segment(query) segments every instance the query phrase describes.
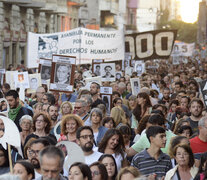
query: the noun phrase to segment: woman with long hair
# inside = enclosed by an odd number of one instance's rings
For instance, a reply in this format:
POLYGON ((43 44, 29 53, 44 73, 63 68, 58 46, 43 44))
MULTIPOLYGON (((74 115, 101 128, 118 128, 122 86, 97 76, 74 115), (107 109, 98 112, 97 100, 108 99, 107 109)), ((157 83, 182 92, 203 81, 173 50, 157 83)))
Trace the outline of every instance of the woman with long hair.
POLYGON ((124 110, 120 107, 113 107, 111 110, 110 118, 111 116, 114 120, 116 124, 116 126, 117 126, 122 123, 123 124, 127 124, 127 121, 126 116, 124 110))
POLYGON ((117 169, 116 161, 115 161, 114 157, 110 154, 103 154, 103 156, 102 154, 98 160, 99 161, 105 166, 107 171, 108 177, 108 179, 106 180, 115 180, 116 177, 118 172, 117 169))
POLYGON ((123 138, 119 130, 117 129, 111 128, 113 129, 109 129, 105 134, 103 138, 99 144, 99 146, 98 151, 103 153, 106 154, 111 154, 115 158, 118 170, 122 167, 123 167, 129 164, 126 158, 125 147, 123 138))
POLYGON ((143 117, 146 115, 150 114, 152 105, 150 99, 149 95, 148 94, 144 92, 140 92, 137 96, 137 103, 135 108, 132 112, 132 121, 131 128, 137 129, 138 125, 138 124, 142 118, 143 117))
POLYGON ((77 179, 82 180, 92 180, 91 170, 90 170, 89 166, 83 163, 79 162, 76 162, 72 164, 69 169, 69 173, 68 180, 73 180, 77 179))
POLYGON ((61 136, 58 141, 58 142, 63 141, 77 142, 76 141, 76 132, 79 127, 83 126, 83 122, 81 118, 77 115, 73 114, 70 114, 63 116, 61 123, 61 136))
POLYGON ((97 161, 97 162, 92 163, 90 166, 90 168, 92 176, 92 180, 107 180, 108 178, 108 176, 106 168, 103 164, 97 161))
POLYGON ((18 175, 21 179, 22 180, 31 180, 35 178, 35 174, 33 165, 29 162, 25 160, 20 160, 16 162, 14 166, 13 173, 13 174, 18 175))

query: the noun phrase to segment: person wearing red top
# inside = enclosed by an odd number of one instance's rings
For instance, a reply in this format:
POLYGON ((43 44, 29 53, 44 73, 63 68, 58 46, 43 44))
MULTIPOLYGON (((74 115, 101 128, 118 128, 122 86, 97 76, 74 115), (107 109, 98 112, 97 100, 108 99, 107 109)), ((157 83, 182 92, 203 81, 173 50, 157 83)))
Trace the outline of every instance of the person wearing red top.
POLYGON ((207 151, 207 117, 204 117, 200 119, 198 123, 199 135, 191 139, 190 140, 190 145, 194 154, 195 154, 196 159, 200 157, 199 156, 203 153, 207 151))

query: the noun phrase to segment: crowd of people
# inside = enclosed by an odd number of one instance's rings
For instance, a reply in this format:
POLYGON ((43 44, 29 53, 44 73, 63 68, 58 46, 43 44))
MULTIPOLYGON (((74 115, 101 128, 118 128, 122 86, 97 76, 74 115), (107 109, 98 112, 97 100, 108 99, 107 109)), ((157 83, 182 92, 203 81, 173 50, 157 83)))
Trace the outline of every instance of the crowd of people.
MULTIPOLYGON (((128 74, 123 70, 121 77, 113 82, 102 82, 102 86, 96 82, 90 83, 90 89, 86 89, 82 72, 90 70, 90 65, 83 65, 76 67, 74 78, 74 92, 67 93, 52 91, 45 85, 38 87, 35 93, 29 93, 25 89, 25 101, 20 100, 18 89, 14 90, 10 89, 10 85, 6 83, 2 84, 0 96, 8 101, 9 107, 8 117, 14 122, 19 130, 21 139, 21 150, 13 146, 11 153, 13 174, 7 174, 10 172, 8 150, 0 146, 0 179, 9 179, 12 175, 12 179, 29 180, 33 179, 40 180, 92 180, 114 180, 141 179, 156 180, 154 179, 178 180, 207 179, 207 119, 206 108, 198 82, 207 79, 207 64, 205 59, 188 58, 188 62, 173 66, 171 60, 147 61, 145 67, 151 67, 156 63, 156 69, 149 69, 139 77, 141 86, 139 93, 136 95, 132 93, 130 78, 137 78, 137 73, 128 74), (84 162, 74 162, 67 168, 63 165, 71 158, 64 146, 56 146, 56 144, 64 141, 73 142, 81 148, 85 159, 84 162), (107 111, 106 102, 100 97, 100 86, 112 87, 112 96, 111 109, 107 111)), ((0 105, 1 117, 8 108, 3 100, 0 105)), ((4 136, 5 128, 0 118, 0 137, 4 136)), ((120 71, 121 67, 117 65, 116 70, 120 71)), ((96 73, 90 74, 97 77, 96 73)), ((26 70, 23 66, 20 70, 26 70)))

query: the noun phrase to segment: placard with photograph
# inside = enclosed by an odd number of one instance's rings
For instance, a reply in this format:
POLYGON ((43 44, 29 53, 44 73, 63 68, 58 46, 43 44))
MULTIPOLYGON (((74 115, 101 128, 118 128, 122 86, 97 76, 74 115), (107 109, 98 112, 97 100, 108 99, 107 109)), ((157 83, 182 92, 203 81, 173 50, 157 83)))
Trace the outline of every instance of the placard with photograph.
POLYGON ((109 116, 110 112, 110 111, 112 107, 112 95, 106 94, 101 94, 101 98, 105 103, 106 107, 106 111, 109 116))
POLYGON ((100 72, 100 64, 104 62, 104 59, 93 59, 92 62, 92 71, 96 76, 100 76, 101 75, 100 72))
POLYGON ((137 76, 141 76, 143 72, 144 74, 145 70, 145 63, 142 61, 136 61, 135 63, 134 72, 137 72, 137 76))
POLYGON ((122 69, 122 60, 116 60, 112 61, 104 61, 104 63, 115 63, 115 71, 121 71, 122 69))
POLYGON ((122 70, 125 70, 125 68, 130 66, 130 61, 132 58, 132 57, 131 53, 126 52, 125 54, 125 58, 122 62, 122 70))
POLYGON ((39 73, 35 73, 37 74, 29 74, 29 81, 30 87, 27 92, 29 93, 33 93, 37 91, 35 90, 40 86, 42 85, 41 80, 41 74, 39 73))
POLYGON ((30 87, 29 83, 29 79, 28 72, 18 72, 14 74, 15 89, 16 88, 20 87, 19 88, 25 87, 23 88, 26 89, 30 87))
POLYGON ((100 86, 100 94, 112 94, 113 90, 112 91, 112 87, 106 87, 102 86, 101 88, 100 86))
POLYGON ((86 85, 85 87, 88 89, 90 89, 90 86, 92 82, 96 82, 97 83, 101 86, 102 84, 101 80, 101 76, 98 76, 96 77, 85 78, 84 80, 86 85))
POLYGON ((52 75, 50 79, 50 91, 54 91, 69 92, 73 92, 74 76, 75 70, 76 58, 71 56, 53 55, 52 60, 52 67, 51 72, 52 70, 52 75))
POLYGON ((141 87, 140 83, 140 79, 138 78, 130 78, 130 80, 132 92, 133 95, 137 96, 137 95, 140 91, 141 87))
POLYGON ((41 75, 42 84, 47 84, 47 80, 50 79, 51 75, 51 70, 52 60, 48 59, 40 59, 39 67, 38 69, 38 73, 42 74, 41 75))
POLYGON ((7 82, 10 86, 10 89, 14 90, 15 89, 15 85, 14 76, 19 72, 17 71, 6 71, 6 84, 7 82))
POLYGON ((115 63, 102 63, 101 66, 101 75, 102 81, 115 81, 115 63))
POLYGON ((118 71, 120 72, 115 72, 116 80, 119 80, 122 76, 122 74, 123 76, 122 71, 118 71))
POLYGON ((135 64, 137 60, 131 59, 130 62, 130 66, 134 68, 135 66, 135 64))

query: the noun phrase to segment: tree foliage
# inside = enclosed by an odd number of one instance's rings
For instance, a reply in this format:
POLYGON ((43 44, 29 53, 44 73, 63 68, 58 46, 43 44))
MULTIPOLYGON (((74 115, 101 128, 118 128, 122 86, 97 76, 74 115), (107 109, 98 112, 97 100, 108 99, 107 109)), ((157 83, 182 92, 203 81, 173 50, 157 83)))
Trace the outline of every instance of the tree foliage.
POLYGON ((177 40, 178 40, 188 43, 196 42, 197 32, 197 22, 195 23, 188 23, 178 20, 173 20, 171 21, 167 21, 169 22, 163 21, 161 21, 159 26, 162 30, 163 28, 168 29, 174 29, 178 30, 177 35, 176 41, 177 40))

